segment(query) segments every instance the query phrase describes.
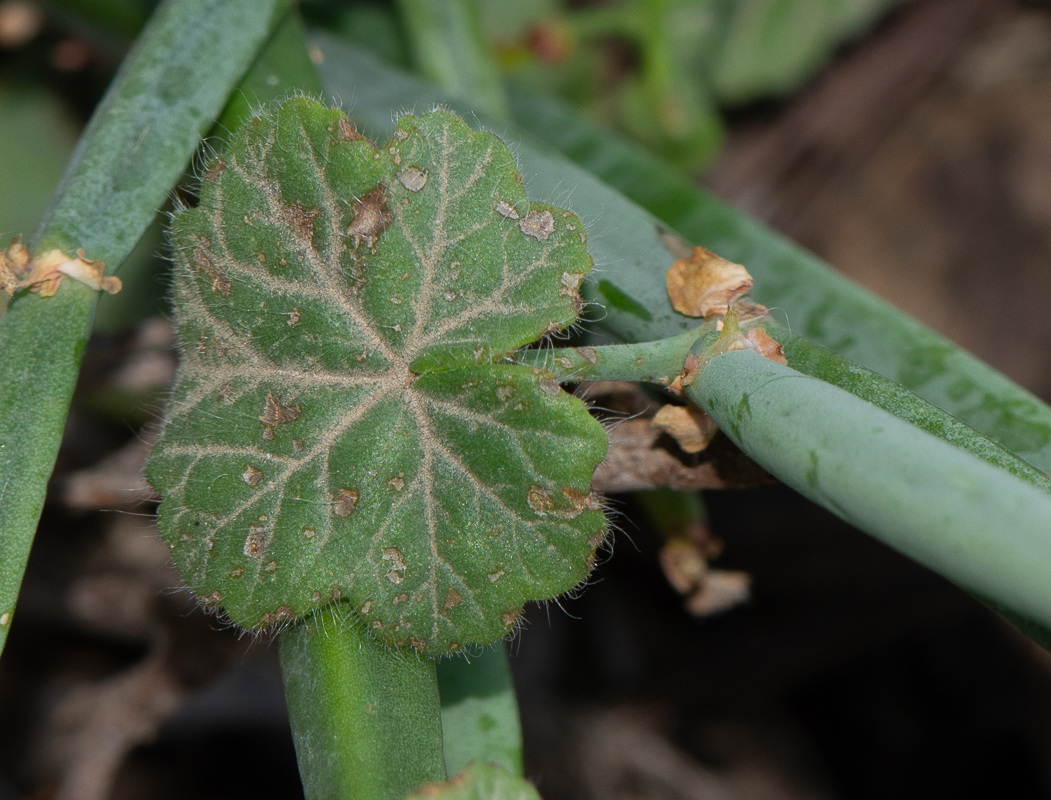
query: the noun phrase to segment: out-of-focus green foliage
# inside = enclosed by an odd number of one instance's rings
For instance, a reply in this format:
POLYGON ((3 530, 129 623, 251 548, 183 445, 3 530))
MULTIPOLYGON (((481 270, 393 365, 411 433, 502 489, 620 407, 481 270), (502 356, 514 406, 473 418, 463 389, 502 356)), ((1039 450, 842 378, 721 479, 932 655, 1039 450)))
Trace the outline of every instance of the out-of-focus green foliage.
POLYGON ((846 42, 862 33, 899 0, 622 0, 580 6, 554 0, 497 0, 480 4, 489 37, 498 45, 507 72, 542 90, 553 91, 608 124, 621 128, 679 167, 690 170, 704 166, 718 150, 723 129, 718 106, 745 103, 790 92, 810 78, 846 42))

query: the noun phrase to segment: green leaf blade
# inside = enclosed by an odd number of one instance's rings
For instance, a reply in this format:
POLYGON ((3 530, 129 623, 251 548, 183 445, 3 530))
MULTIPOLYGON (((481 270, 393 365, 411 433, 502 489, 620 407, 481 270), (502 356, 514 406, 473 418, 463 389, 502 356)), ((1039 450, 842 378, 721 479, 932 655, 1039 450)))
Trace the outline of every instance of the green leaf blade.
POLYGON ((163 497, 159 526, 186 581, 206 605, 220 606, 240 626, 259 627, 297 618, 335 601, 347 600, 381 640, 437 654, 499 639, 515 626, 524 601, 551 598, 584 580, 606 529, 603 512, 590 493, 590 477, 605 452, 605 434, 580 401, 563 393, 551 373, 502 361, 513 350, 572 323, 579 307, 578 285, 591 264, 580 219, 555 207, 528 203, 508 149, 491 133, 473 133, 452 113, 403 118, 383 149, 358 136, 340 114, 300 98, 250 123, 208 169, 198 206, 178 214, 171 230, 177 256, 175 295, 183 358, 164 432, 152 456, 147 475, 163 497))

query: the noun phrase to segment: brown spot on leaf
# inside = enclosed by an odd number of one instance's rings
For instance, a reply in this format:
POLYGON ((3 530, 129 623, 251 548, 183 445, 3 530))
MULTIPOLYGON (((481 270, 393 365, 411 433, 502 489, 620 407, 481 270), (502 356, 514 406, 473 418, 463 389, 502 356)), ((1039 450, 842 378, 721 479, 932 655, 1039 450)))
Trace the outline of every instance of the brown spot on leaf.
POLYGON ((592 492, 582 492, 572 487, 565 487, 562 491, 563 496, 580 512, 587 510, 601 510, 601 504, 597 495, 592 492))
POLYGON ((530 487, 527 497, 527 501, 530 507, 540 516, 544 516, 551 512, 554 508, 554 503, 550 492, 547 490, 534 484, 530 487))
POLYGON ((579 288, 585 277, 584 273, 574 273, 564 272, 560 280, 561 287, 560 290, 560 296, 579 298, 579 288))
POLYGON ((252 465, 248 463, 242 476, 243 481, 250 486, 254 486, 258 484, 263 475, 262 471, 256 468, 252 465))
POLYGON ((688 316, 705 317, 711 314, 725 314, 730 303, 750 290, 752 286, 752 278, 743 266, 726 260, 702 247, 696 246, 689 257, 676 260, 669 269, 666 278, 667 291, 675 310, 688 316))
POLYGON ((351 515, 355 509, 359 498, 358 490, 346 488, 340 488, 336 494, 333 504, 333 512, 337 517, 345 519, 351 515))
POLYGON ((597 353, 593 348, 584 346, 576 348, 576 351, 583 360, 593 365, 597 363, 597 353))
POLYGON ((353 205, 354 217, 347 229, 347 233, 354 241, 355 248, 363 241, 370 247, 374 246, 389 224, 391 217, 386 205, 385 187, 381 184, 367 193, 361 198, 355 200, 353 205))
POLYGON ((509 628, 513 627, 520 617, 521 611, 520 609, 516 609, 501 614, 501 623, 505 628, 509 628))
POLYGON ((229 296, 231 289, 231 284, 222 274, 211 258, 209 247, 206 243, 202 242, 194 250, 192 256, 194 265, 198 272, 202 272, 212 279, 212 289, 224 296, 229 296))
POLYGON ((505 200, 498 200, 495 206, 495 209, 498 214, 504 218, 516 220, 520 218, 518 213, 514 206, 505 200))
POLYGON ((522 233, 539 241, 546 241, 549 236, 554 230, 554 219, 550 211, 545 210, 541 212, 529 211, 526 216, 519 220, 519 226, 522 233))
POLYGON ((301 313, 298 308, 293 308, 288 314, 288 319, 286 324, 289 326, 295 326, 300 321, 301 317, 301 313))
POLYGON ((208 166, 203 179, 208 182, 212 182, 216 181, 225 169, 227 164, 221 159, 216 159, 208 166))
POLYGON ((415 166, 408 166, 397 173, 398 181, 409 191, 415 193, 421 191, 425 186, 428 180, 429 175, 428 171, 415 166))
POLYGON ((365 139, 363 135, 359 133, 349 118, 344 116, 339 119, 337 126, 337 141, 345 142, 354 141, 359 141, 365 139))
POLYGON ((258 418, 264 427, 263 439, 272 440, 274 436, 274 429, 283 424, 291 423, 301 416, 301 405, 289 406, 282 405, 280 398, 272 393, 268 392, 262 415, 258 418))
POLYGON ((276 561, 272 560, 273 561, 268 562, 264 569, 268 573, 272 573, 276 572, 278 566, 276 561))
POLYGON ((261 560, 266 542, 266 532, 265 528, 251 526, 243 547, 243 555, 250 558, 261 560))
POLYGON ((539 382, 540 389, 546 394, 552 396, 556 396, 561 392, 558 380, 552 377, 545 378, 542 378, 539 382))
POLYGON ((390 562, 390 567, 384 576, 387 580, 396 585, 401 583, 404 578, 406 570, 406 566, 403 554, 398 548, 386 548, 382 551, 381 560, 386 562, 390 562))
POLYGON ((454 589, 450 587, 444 602, 444 606, 446 609, 450 609, 456 606, 461 602, 462 598, 461 594, 454 589))
POLYGON ((286 207, 286 221, 292 229, 296 239, 305 244, 312 243, 314 232, 314 218, 321 214, 320 209, 304 209, 300 204, 296 203, 286 207))
POLYGON ((272 625, 287 621, 291 621, 297 619, 296 613, 286 606, 279 606, 275 611, 265 613, 262 617, 262 621, 264 625, 272 625))

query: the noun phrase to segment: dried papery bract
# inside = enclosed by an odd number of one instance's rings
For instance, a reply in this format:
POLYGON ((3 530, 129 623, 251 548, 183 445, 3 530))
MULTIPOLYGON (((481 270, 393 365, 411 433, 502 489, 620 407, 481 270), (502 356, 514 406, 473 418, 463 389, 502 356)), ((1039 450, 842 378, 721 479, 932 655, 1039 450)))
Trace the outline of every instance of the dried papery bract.
POLYGON ((752 286, 752 278, 742 265, 731 262, 700 246, 695 246, 689 256, 675 260, 666 274, 667 290, 673 306, 680 313, 695 317, 707 317, 713 314, 723 315, 727 312, 729 304, 749 291, 752 286))
POLYGON ((577 287, 591 266, 579 219, 561 209, 527 200, 506 145, 490 133, 474 132, 449 112, 403 116, 390 140, 380 148, 355 133, 342 113, 299 98, 254 119, 234 136, 217 169, 206 169, 198 207, 178 213, 171 228, 176 261, 174 295, 182 359, 163 432, 148 465, 148 479, 162 496, 159 527, 188 586, 242 627, 288 622, 337 599, 349 605, 380 640, 436 654, 498 639, 514 627, 524 601, 554 597, 584 580, 607 527, 600 505, 590 497, 592 473, 606 451, 605 433, 580 401, 562 392, 551 373, 506 361, 516 349, 573 323, 580 303, 577 287))

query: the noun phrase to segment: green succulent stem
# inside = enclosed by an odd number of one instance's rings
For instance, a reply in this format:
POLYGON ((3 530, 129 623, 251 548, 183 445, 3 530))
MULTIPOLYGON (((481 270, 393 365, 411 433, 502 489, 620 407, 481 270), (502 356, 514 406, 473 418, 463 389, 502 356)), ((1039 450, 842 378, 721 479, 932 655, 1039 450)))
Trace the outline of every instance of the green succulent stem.
POLYGON ((442 724, 446 769, 450 776, 458 773, 470 762, 500 765, 517 777, 523 774, 522 738, 517 704, 507 651, 506 643, 500 642, 469 658, 455 657, 442 659, 436 663, 442 709, 442 724))
POLYGON ((714 355, 687 386, 687 395, 714 418, 724 432, 755 461, 808 498, 977 595, 992 599, 1015 620, 1026 620, 1046 628, 1051 622, 1051 583, 1047 582, 1046 565, 1051 562, 1051 539, 1047 535, 1047 520, 1051 518, 1051 496, 1038 486, 863 399, 822 380, 770 361, 749 350, 714 355))
POLYGON ((280 635, 280 658, 290 719, 306 800, 386 800, 400 800, 421 784, 445 780, 440 702, 434 662, 410 651, 385 648, 368 637, 363 624, 348 613, 346 619, 338 618, 331 605, 280 635))
POLYGON ((700 340, 707 342, 715 336, 714 323, 707 323, 678 336, 643 343, 607 345, 593 347, 543 348, 519 351, 515 357, 520 363, 545 369, 552 373, 562 382, 572 382, 612 380, 669 385, 680 375, 691 349, 700 340))
MULTIPOLYGON (((210 126, 274 25, 289 8, 290 0, 170 0, 158 8, 91 119, 40 225, 28 243, 32 254, 56 248, 71 256, 81 247, 89 258, 104 261, 111 275, 132 250, 190 160, 201 136, 210 126)), ((24 291, 17 293, 0 320, 0 650, 12 622, 15 603, 92 324, 98 293, 67 279, 52 298, 24 291)))
POLYGON ((468 100, 476 110, 498 120, 510 119, 510 108, 495 58, 482 30, 480 17, 475 0, 398 0, 397 4, 407 31, 417 69, 425 77, 457 96, 468 100))

